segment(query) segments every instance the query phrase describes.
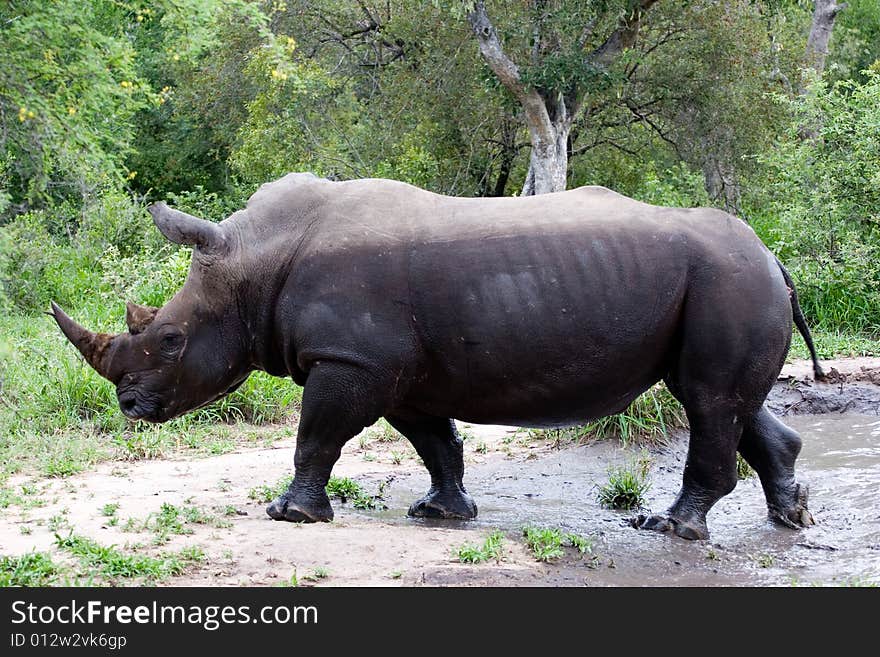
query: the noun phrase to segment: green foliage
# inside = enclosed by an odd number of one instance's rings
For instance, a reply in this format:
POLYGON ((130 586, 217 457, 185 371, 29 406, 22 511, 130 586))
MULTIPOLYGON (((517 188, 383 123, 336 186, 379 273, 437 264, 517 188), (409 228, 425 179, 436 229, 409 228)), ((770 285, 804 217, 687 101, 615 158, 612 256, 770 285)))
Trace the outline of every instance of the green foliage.
POLYGON ((66 0, 59 2, 24 1, 0 4, 0 51, 5 53, 0 79, 0 123, 0 157, 4 162, 3 188, 7 212, 61 203, 68 199, 78 204, 98 190, 120 185, 127 175, 123 162, 134 136, 133 114, 152 100, 151 91, 133 67, 135 54, 125 35, 126 22, 112 2, 88 0, 66 0))
POLYGON ((0 556, 0 587, 22 586, 29 587, 47 586, 56 582, 59 570, 57 566, 52 560, 51 556, 42 552, 32 552, 17 557, 7 556, 0 556))
POLYGON ((737 452, 736 461, 736 466, 737 478, 740 480, 744 480, 752 477, 756 475, 756 473, 740 454, 737 452))
MULTIPOLYGON (((359 483, 349 478, 343 478, 331 476, 326 487, 327 497, 339 499, 342 503, 351 502, 353 507, 362 510, 370 510, 384 507, 382 500, 384 486, 381 485, 376 495, 368 494, 359 483)), ((270 502, 283 495, 292 483, 290 478, 283 478, 272 484, 264 484, 250 490, 248 494, 249 498, 258 502, 270 502)))
POLYGON ((625 510, 640 508, 645 502, 645 495, 651 486, 647 478, 648 463, 644 461, 640 463, 624 466, 614 467, 609 470, 609 481, 600 488, 597 497, 601 505, 612 509, 625 510))
POLYGON ((503 554, 502 549, 504 534, 499 530, 495 530, 487 537, 482 546, 467 544, 460 546, 456 551, 457 560, 462 563, 476 564, 485 562, 493 559, 497 561, 501 560, 503 554))
POLYGON ((371 495, 366 492, 360 484, 348 478, 340 478, 331 476, 326 487, 326 492, 330 498, 337 498, 343 503, 350 501, 355 509, 368 510, 380 508, 384 508, 382 501, 382 487, 377 495, 371 495))
POLYGON ((661 442, 669 435, 670 431, 687 425, 687 419, 683 407, 671 394, 663 383, 654 386, 634 401, 624 412, 599 419, 588 424, 559 429, 542 429, 530 430, 529 434, 532 438, 553 440, 557 444, 573 442, 578 443, 593 439, 619 439, 625 446, 632 442, 661 442))
POLYGON ((527 545, 531 549, 536 560, 546 562, 562 557, 564 554, 562 547, 563 540, 562 531, 559 529, 542 529, 531 527, 525 527, 523 532, 527 545))
POLYGON ((686 426, 687 422, 683 408, 663 384, 657 384, 634 401, 627 410, 622 413, 604 418, 588 424, 581 428, 582 432, 600 439, 619 438, 625 445, 632 441, 640 438, 646 440, 661 440, 668 436, 671 429, 686 426))
MULTIPOLYGON (((26 468, 64 477, 107 458, 151 458, 183 445, 206 454, 227 451, 233 444, 221 423, 276 423, 296 412, 302 390, 282 379, 255 372, 233 396, 158 428, 128 423, 118 410, 113 387, 88 368, 43 313, 53 299, 93 330, 122 331, 125 299, 159 307, 180 288, 188 272, 191 250, 167 243, 153 227, 144 206, 160 198, 192 214, 219 221, 241 207, 254 187, 292 169, 338 178, 387 176, 453 195, 511 194, 521 186, 530 153, 520 105, 482 60, 466 19, 467 3, 443 0, 428 3, 262 2, 247 0, 18 0, 0 5, 0 50, 6 54, 0 78, 0 457, 3 472, 26 468)), ((880 10, 874 0, 852 0, 838 18, 826 73, 803 97, 787 90, 785 80, 797 86, 810 10, 808 2, 723 2, 657 3, 643 21, 634 47, 600 70, 581 55, 601 45, 630 5, 626 0, 589 3, 562 0, 545 3, 489 3, 489 11, 505 49, 519 65, 524 83, 547 96, 586 91, 572 134, 569 186, 599 183, 653 204, 690 207, 718 203, 705 192, 705 173, 718 158, 732 165, 742 193, 743 215, 792 272, 821 354, 877 354, 880 335, 880 131, 880 73, 877 68, 880 10)), ((557 439, 602 436, 659 438, 685 421, 680 407, 663 388, 652 389, 623 414, 556 435, 557 439)), ((798 336, 792 354, 806 355, 798 336)))
POLYGON ((232 164, 245 181, 260 182, 275 179, 290 171, 312 170, 319 174, 328 173, 320 166, 320 162, 310 151, 309 131, 322 122, 322 114, 338 93, 344 93, 344 87, 324 72, 316 62, 295 58, 296 42, 293 38, 271 35, 269 42, 252 53, 244 74, 260 89, 248 104, 248 117, 240 128, 237 146, 231 158, 232 164))
MULTIPOLYGON (((817 352, 823 357, 842 356, 880 356, 880 336, 872 337, 859 335, 848 332, 838 331, 828 332, 820 330, 812 333, 817 352)), ((789 355, 789 359, 797 358, 806 359, 810 357, 805 344, 798 334, 796 334, 789 355)))
POLYGON ((555 560, 564 556, 564 546, 575 547, 580 554, 592 553, 592 541, 576 534, 566 532, 558 528, 539 528, 527 526, 522 530, 527 545, 532 551, 534 557, 537 561, 548 562, 555 560))
POLYGON ((248 497, 257 502, 268 503, 283 495, 288 489, 292 481, 290 477, 285 477, 272 484, 263 484, 249 490, 248 497))
POLYGON ((56 536, 56 546, 79 560, 81 565, 94 574, 111 580, 139 578, 151 581, 158 581, 174 575, 180 575, 205 559, 205 554, 198 548, 184 548, 176 552, 164 553, 157 557, 119 550, 116 546, 104 546, 91 539, 70 533, 67 537, 56 536))
POLYGON ((877 334, 880 330, 880 176, 876 165, 880 158, 880 72, 866 70, 864 83, 846 79, 831 85, 816 80, 808 94, 793 101, 784 101, 793 113, 793 120, 777 148, 763 158, 770 173, 768 193, 775 219, 763 222, 757 227, 764 238, 788 266, 797 284, 802 307, 813 325, 826 330, 844 330, 877 334))
POLYGON ((642 201, 656 205, 672 207, 709 207, 711 203, 705 188, 703 176, 689 169, 685 163, 680 162, 659 173, 654 166, 650 166, 644 170, 639 191, 635 193, 635 197, 642 201))

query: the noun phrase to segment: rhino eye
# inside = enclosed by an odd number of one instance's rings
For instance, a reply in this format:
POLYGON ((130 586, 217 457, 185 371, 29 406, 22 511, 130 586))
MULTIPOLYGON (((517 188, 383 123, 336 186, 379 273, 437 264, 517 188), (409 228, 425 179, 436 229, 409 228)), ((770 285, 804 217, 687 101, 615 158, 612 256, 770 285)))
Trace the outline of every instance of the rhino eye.
POLYGON ((165 334, 160 341, 160 348, 163 354, 170 356, 176 355, 176 354, 182 347, 184 343, 184 336, 180 334, 165 334))

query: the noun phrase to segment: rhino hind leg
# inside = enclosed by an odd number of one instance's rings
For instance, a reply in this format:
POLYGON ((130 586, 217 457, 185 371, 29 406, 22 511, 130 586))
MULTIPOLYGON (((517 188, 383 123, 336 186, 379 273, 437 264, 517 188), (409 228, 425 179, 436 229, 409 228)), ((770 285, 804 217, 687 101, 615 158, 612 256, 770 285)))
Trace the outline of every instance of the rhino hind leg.
POLYGON ((807 507, 807 488, 795 481, 795 461, 801 449, 800 436, 763 407, 746 425, 738 448, 743 457, 758 474, 765 493, 769 517, 775 522, 793 528, 800 528, 816 524, 807 507))
POLYGON ((631 521, 636 528, 664 532, 670 532, 682 538, 693 540, 704 540, 709 538, 706 516, 715 503, 734 489, 737 483, 736 464, 736 451, 743 429, 743 423, 734 406, 727 404, 718 404, 714 395, 706 395, 704 389, 686 397, 678 384, 667 380, 670 391, 684 403, 690 426, 690 438, 687 458, 684 470, 682 487, 675 501, 665 513, 639 516, 631 521), (697 400, 713 400, 705 404, 697 400))
POLYGON ((474 519, 477 515, 477 506, 463 485, 464 464, 463 459, 463 442, 457 431, 453 420, 422 415, 417 413, 401 413, 386 416, 387 421, 410 441, 422 459, 431 476, 431 485, 427 494, 412 504, 408 512, 408 516, 447 519, 474 519))
POLYGON ((380 416, 379 408, 384 400, 383 390, 391 389, 386 385, 373 380, 365 370, 344 364, 324 361, 312 368, 303 393, 302 408, 294 458, 295 476, 287 491, 267 507, 266 512, 272 519, 294 522, 327 522, 333 520, 334 515, 326 489, 332 469, 339 457, 344 444, 367 426, 373 424, 380 416))

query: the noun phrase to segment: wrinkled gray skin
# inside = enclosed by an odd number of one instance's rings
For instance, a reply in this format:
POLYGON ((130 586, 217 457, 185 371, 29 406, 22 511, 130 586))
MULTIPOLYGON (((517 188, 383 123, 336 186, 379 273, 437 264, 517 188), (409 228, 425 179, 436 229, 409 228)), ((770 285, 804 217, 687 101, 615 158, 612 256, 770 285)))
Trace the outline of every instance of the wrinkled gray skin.
POLYGON ((547 427, 580 423, 621 411, 650 386, 662 379, 685 407, 692 432, 681 492, 667 512, 636 519, 635 525, 692 539, 707 538, 706 512, 736 485, 736 450, 759 472, 772 518, 793 528, 811 523, 805 488, 795 482, 794 465, 801 446, 799 437, 762 407, 788 352, 794 318, 813 349, 788 275, 745 223, 718 210, 665 208, 646 205, 597 186, 528 198, 469 199, 442 197, 399 182, 383 180, 327 181, 308 174, 293 174, 260 188, 242 210, 216 225, 157 204, 149 208, 160 231, 174 242, 196 245, 189 277, 181 291, 161 309, 128 305, 129 333, 117 336, 89 333, 52 304, 57 322, 90 363, 116 386, 122 411, 130 418, 161 422, 210 402, 237 387, 253 369, 291 378, 305 388, 295 456, 295 478, 287 492, 266 509, 273 519, 295 521, 329 521, 334 515, 324 488, 344 443, 382 416, 412 442, 431 474, 431 490, 410 508, 410 516, 474 518, 478 509, 463 485, 462 443, 452 420, 547 427))

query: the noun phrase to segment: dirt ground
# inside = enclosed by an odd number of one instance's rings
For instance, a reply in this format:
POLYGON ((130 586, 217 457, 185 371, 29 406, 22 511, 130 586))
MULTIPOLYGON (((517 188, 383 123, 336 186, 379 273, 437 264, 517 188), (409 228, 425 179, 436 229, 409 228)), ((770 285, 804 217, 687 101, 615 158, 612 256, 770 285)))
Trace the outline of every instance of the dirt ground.
POLYGON ((692 542, 632 529, 627 521, 634 514, 604 510, 596 500, 597 486, 607 480, 609 467, 641 460, 650 463, 648 505, 659 510, 670 504, 679 487, 688 438, 682 431, 662 446, 625 448, 612 441, 560 446, 511 427, 459 425, 466 436, 466 485, 480 508, 477 521, 443 522, 406 519, 407 506, 428 488, 429 478, 407 441, 384 441, 374 432, 348 442, 333 475, 355 479, 370 494, 382 489, 385 509, 359 510, 335 500, 336 519, 332 523, 302 526, 271 521, 251 491, 292 475, 294 440, 284 438, 268 448, 242 448, 227 454, 195 460, 166 459, 105 463, 92 471, 64 479, 13 478, 8 485, 35 489, 46 504, 36 508, 7 507, 0 518, 0 554, 20 554, 33 550, 54 551, 54 534, 72 530, 106 545, 128 546, 148 554, 200 545, 207 558, 184 575, 163 580, 163 585, 278 585, 290 582, 295 573, 299 585, 376 586, 452 585, 532 586, 865 584, 880 582, 880 517, 875 504, 880 477, 880 357, 825 362, 830 382, 813 383, 807 362, 787 366, 769 400, 770 407, 803 435, 805 446, 799 464, 799 477, 811 486, 811 507, 819 524, 802 532, 780 528, 767 521, 761 488, 755 477, 745 480, 708 515, 712 540, 692 542), (593 549, 584 555, 568 547, 563 558, 547 563, 537 562, 521 537, 523 526, 558 528, 590 539, 593 549), (171 533, 160 547, 149 521, 160 513, 163 503, 200 510, 201 520, 185 524, 187 534, 171 533), (464 544, 480 545, 496 529, 504 533, 501 558, 474 565, 459 563, 456 550, 464 544))

